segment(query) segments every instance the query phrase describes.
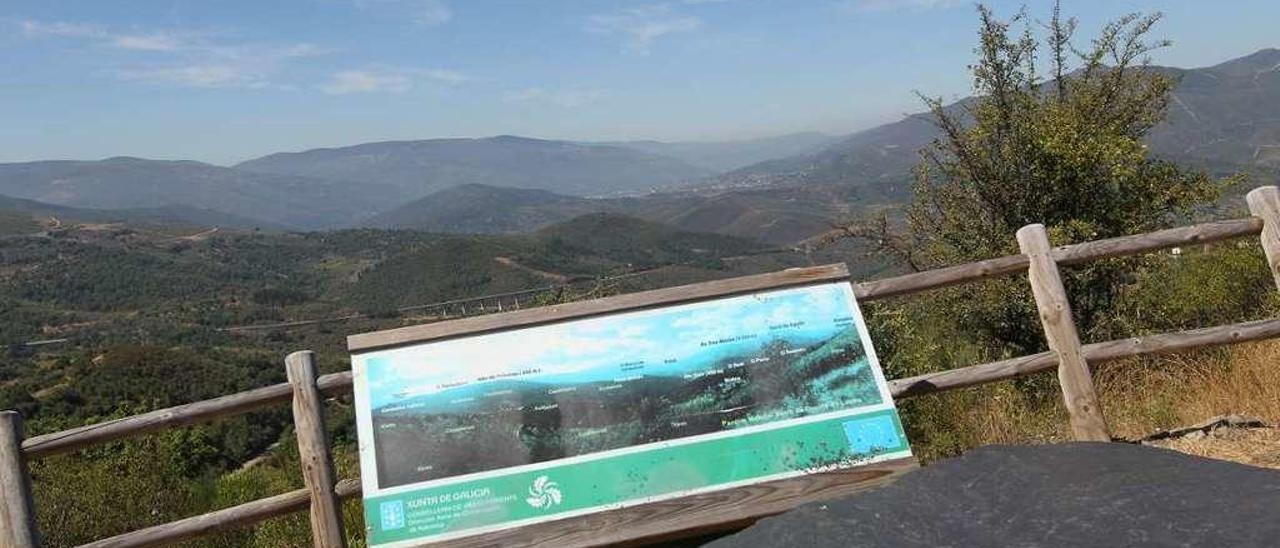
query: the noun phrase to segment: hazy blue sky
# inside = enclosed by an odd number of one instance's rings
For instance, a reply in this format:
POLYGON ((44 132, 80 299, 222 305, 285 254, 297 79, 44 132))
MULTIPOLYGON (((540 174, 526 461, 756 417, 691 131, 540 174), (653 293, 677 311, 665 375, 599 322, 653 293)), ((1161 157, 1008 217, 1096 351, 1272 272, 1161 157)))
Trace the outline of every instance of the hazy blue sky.
MULTIPOLYGON (((805 130, 844 133, 885 122, 920 108, 911 91, 951 97, 967 94, 975 32, 973 3, 947 0, 682 0, 629 2, 596 0, 489 1, 485 0, 245 0, 199 1, 3 0, 0 13, 0 161, 58 158, 93 159, 116 155, 196 159, 225 164, 264 153, 375 140, 513 134, 547 138, 701 140, 751 137, 805 130)), ((1155 61, 1176 66, 1204 66, 1280 44, 1280 3, 1274 0, 1068 1, 1063 8, 1080 18, 1085 33, 1126 10, 1164 11, 1167 18, 1157 33, 1176 42, 1155 61)), ((1048 17, 1046 2, 1026 2, 1035 16, 1048 17)), ((1002 14, 1011 14, 1021 2, 993 2, 1002 14)))

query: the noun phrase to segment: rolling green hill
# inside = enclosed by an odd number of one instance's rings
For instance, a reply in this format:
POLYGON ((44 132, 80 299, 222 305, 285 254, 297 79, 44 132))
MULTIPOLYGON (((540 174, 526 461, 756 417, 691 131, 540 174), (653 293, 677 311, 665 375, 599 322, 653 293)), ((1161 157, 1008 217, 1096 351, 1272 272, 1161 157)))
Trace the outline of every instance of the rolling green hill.
POLYGON ((181 205, 172 205, 157 207, 108 210, 69 207, 0 195, 0 236, 29 235, 85 223, 102 224, 131 224, 135 225, 162 226, 169 230, 192 230, 197 228, 224 227, 280 229, 280 225, 223 213, 217 211, 181 205))
MULTIPOLYGON (((25 225, 0 240, 0 330, 0 408, 21 410, 32 435, 284 381, 281 357, 297 349, 315 349, 322 372, 348 369, 345 335, 438 319, 425 312, 396 312, 399 307, 563 284, 568 280, 639 271, 625 280, 581 283, 522 301, 527 306, 751 273, 806 264, 799 254, 752 255, 765 247, 739 238, 690 232, 611 214, 593 214, 550 226, 529 235, 451 235, 402 230, 363 229, 300 233, 241 230, 166 232, 141 223, 64 224, 32 234, 25 225), (230 330, 226 328, 329 318, 329 322, 284 329, 230 330), (27 341, 61 341, 29 347, 27 341)), ((95 490, 87 500, 79 490, 41 491, 42 507, 75 510, 81 502, 120 510, 111 519, 72 524, 62 519, 48 528, 60 544, 76 544, 145 525, 128 519, 172 519, 221 505, 206 498, 215 491, 208 481, 235 481, 236 470, 264 454, 284 459, 274 447, 288 430, 287 407, 118 443, 93 453, 37 461, 32 473, 48 486, 123 486, 166 496, 165 513, 144 512, 131 502, 109 505, 95 490), (146 474, 116 483, 122 469, 146 474)), ((335 424, 350 425, 350 406, 337 405, 335 424)), ((335 443, 350 444, 354 435, 347 425, 335 431, 335 443)), ((13 213, 19 224, 30 219, 30 211, 13 213)))
POLYGON ((852 213, 892 205, 893 199, 867 193, 868 186, 811 184, 798 186, 701 192, 665 192, 633 197, 592 199, 555 194, 546 191, 469 185, 451 188, 412 202, 366 221, 362 225, 386 228, 404 228, 439 232, 496 234, 528 232, 589 213, 611 213, 630 216, 695 232, 713 233, 755 240, 773 245, 789 245, 829 230, 834 222, 852 213))
POLYGON ((500 293, 550 285, 575 278, 604 276, 679 265, 706 273, 726 272, 731 269, 722 259, 765 250, 765 246, 750 241, 713 234, 687 232, 637 219, 611 214, 591 214, 566 221, 527 235, 442 235, 386 258, 349 287, 345 297, 350 305, 369 310, 382 310, 484 294, 500 293))
MULTIPOLYGON (((223 344, 235 340, 217 330, 227 326, 341 316, 361 312, 382 312, 405 306, 555 285, 570 280, 646 270, 653 272, 652 282, 642 277, 628 282, 629 289, 803 264, 805 258, 793 253, 754 256, 768 249, 755 242, 721 235, 690 232, 614 214, 592 214, 560 223, 529 234, 495 235, 451 235, 399 230, 364 229, 306 233, 278 233, 243 230, 160 229, 137 224, 80 225, 68 223, 57 230, 0 238, 0 307, 9 319, 0 330, 0 340, 7 344, 61 336, 95 341, 184 340, 223 344)), ((24 217, 15 217, 21 233, 32 227, 21 225, 24 217)))
POLYGON ((608 202, 554 193, 546 190, 499 187, 475 184, 465 184, 446 189, 407 203, 359 223, 365 226, 380 228, 406 228, 433 232, 491 234, 526 232, 580 215, 602 210, 601 205, 608 202))

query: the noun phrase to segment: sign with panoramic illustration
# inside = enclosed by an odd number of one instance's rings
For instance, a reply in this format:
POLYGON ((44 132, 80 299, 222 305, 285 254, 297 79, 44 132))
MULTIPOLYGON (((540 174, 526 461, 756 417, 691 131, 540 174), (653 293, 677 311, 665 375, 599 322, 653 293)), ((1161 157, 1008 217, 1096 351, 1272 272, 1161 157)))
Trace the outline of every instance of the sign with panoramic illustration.
POLYGON ((448 539, 812 473, 910 456, 910 450, 847 280, 752 292, 655 308, 647 308, 355 352, 353 366, 366 523, 370 546, 393 546, 448 539))

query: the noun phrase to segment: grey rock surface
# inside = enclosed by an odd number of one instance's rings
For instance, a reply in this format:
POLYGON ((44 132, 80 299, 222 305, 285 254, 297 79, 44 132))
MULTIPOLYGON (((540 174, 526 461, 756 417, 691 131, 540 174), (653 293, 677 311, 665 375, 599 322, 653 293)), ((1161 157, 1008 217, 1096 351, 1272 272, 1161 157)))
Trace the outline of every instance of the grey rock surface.
POLYGON ((827 503, 812 503, 708 544, 714 548, 799 546, 808 548, 862 546, 933 547, 1012 546, 1024 547, 1095 546, 1162 546, 1175 547, 1280 546, 1280 471, 1197 457, 1158 448, 1119 443, 1074 443, 1038 446, 992 446, 976 449, 958 458, 940 461, 908 474, 891 485, 827 503))

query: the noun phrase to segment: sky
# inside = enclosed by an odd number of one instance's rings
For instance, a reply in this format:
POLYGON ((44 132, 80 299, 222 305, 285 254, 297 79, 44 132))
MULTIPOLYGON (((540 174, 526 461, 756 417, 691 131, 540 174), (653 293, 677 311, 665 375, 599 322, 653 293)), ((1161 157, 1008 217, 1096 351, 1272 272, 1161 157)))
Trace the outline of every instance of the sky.
MULTIPOLYGON (((219 0, 0 0, 0 163, 44 159, 97 159, 121 155, 163 159, 192 159, 225 165, 270 153, 382 140, 513 135, 571 140, 731 140, 805 131, 844 134, 888 122, 921 108, 914 92, 954 99, 968 94, 976 32, 974 4, 955 0, 529 0, 219 0)), ((1267 47, 1280 47, 1280 3, 1272 0, 1097 1, 1064 1, 1064 12, 1080 18, 1082 39, 1107 20, 1131 10, 1166 14, 1155 34, 1175 42, 1153 58, 1157 63, 1186 67, 1207 66, 1267 47)), ((999 14, 1011 15, 1024 3, 1036 19, 1049 17, 1047 2, 991 2, 999 14)))
POLYGON ((832 320, 853 316, 853 293, 849 283, 832 283, 693 303, 665 308, 619 314, 473 337, 466 337, 372 353, 359 356, 373 409, 399 401, 398 392, 425 395, 441 391, 441 386, 475 382, 479 378, 535 369, 542 373, 520 380, 571 383, 604 381, 629 375, 620 369, 620 362, 645 361, 643 372, 652 375, 674 375, 700 369, 720 357, 751 353, 783 332, 792 343, 816 344, 833 336, 848 324, 837 324, 832 320), (737 338, 742 335, 757 336, 704 347, 703 342, 737 338), (802 325, 776 331, 769 328, 803 321, 802 325))

